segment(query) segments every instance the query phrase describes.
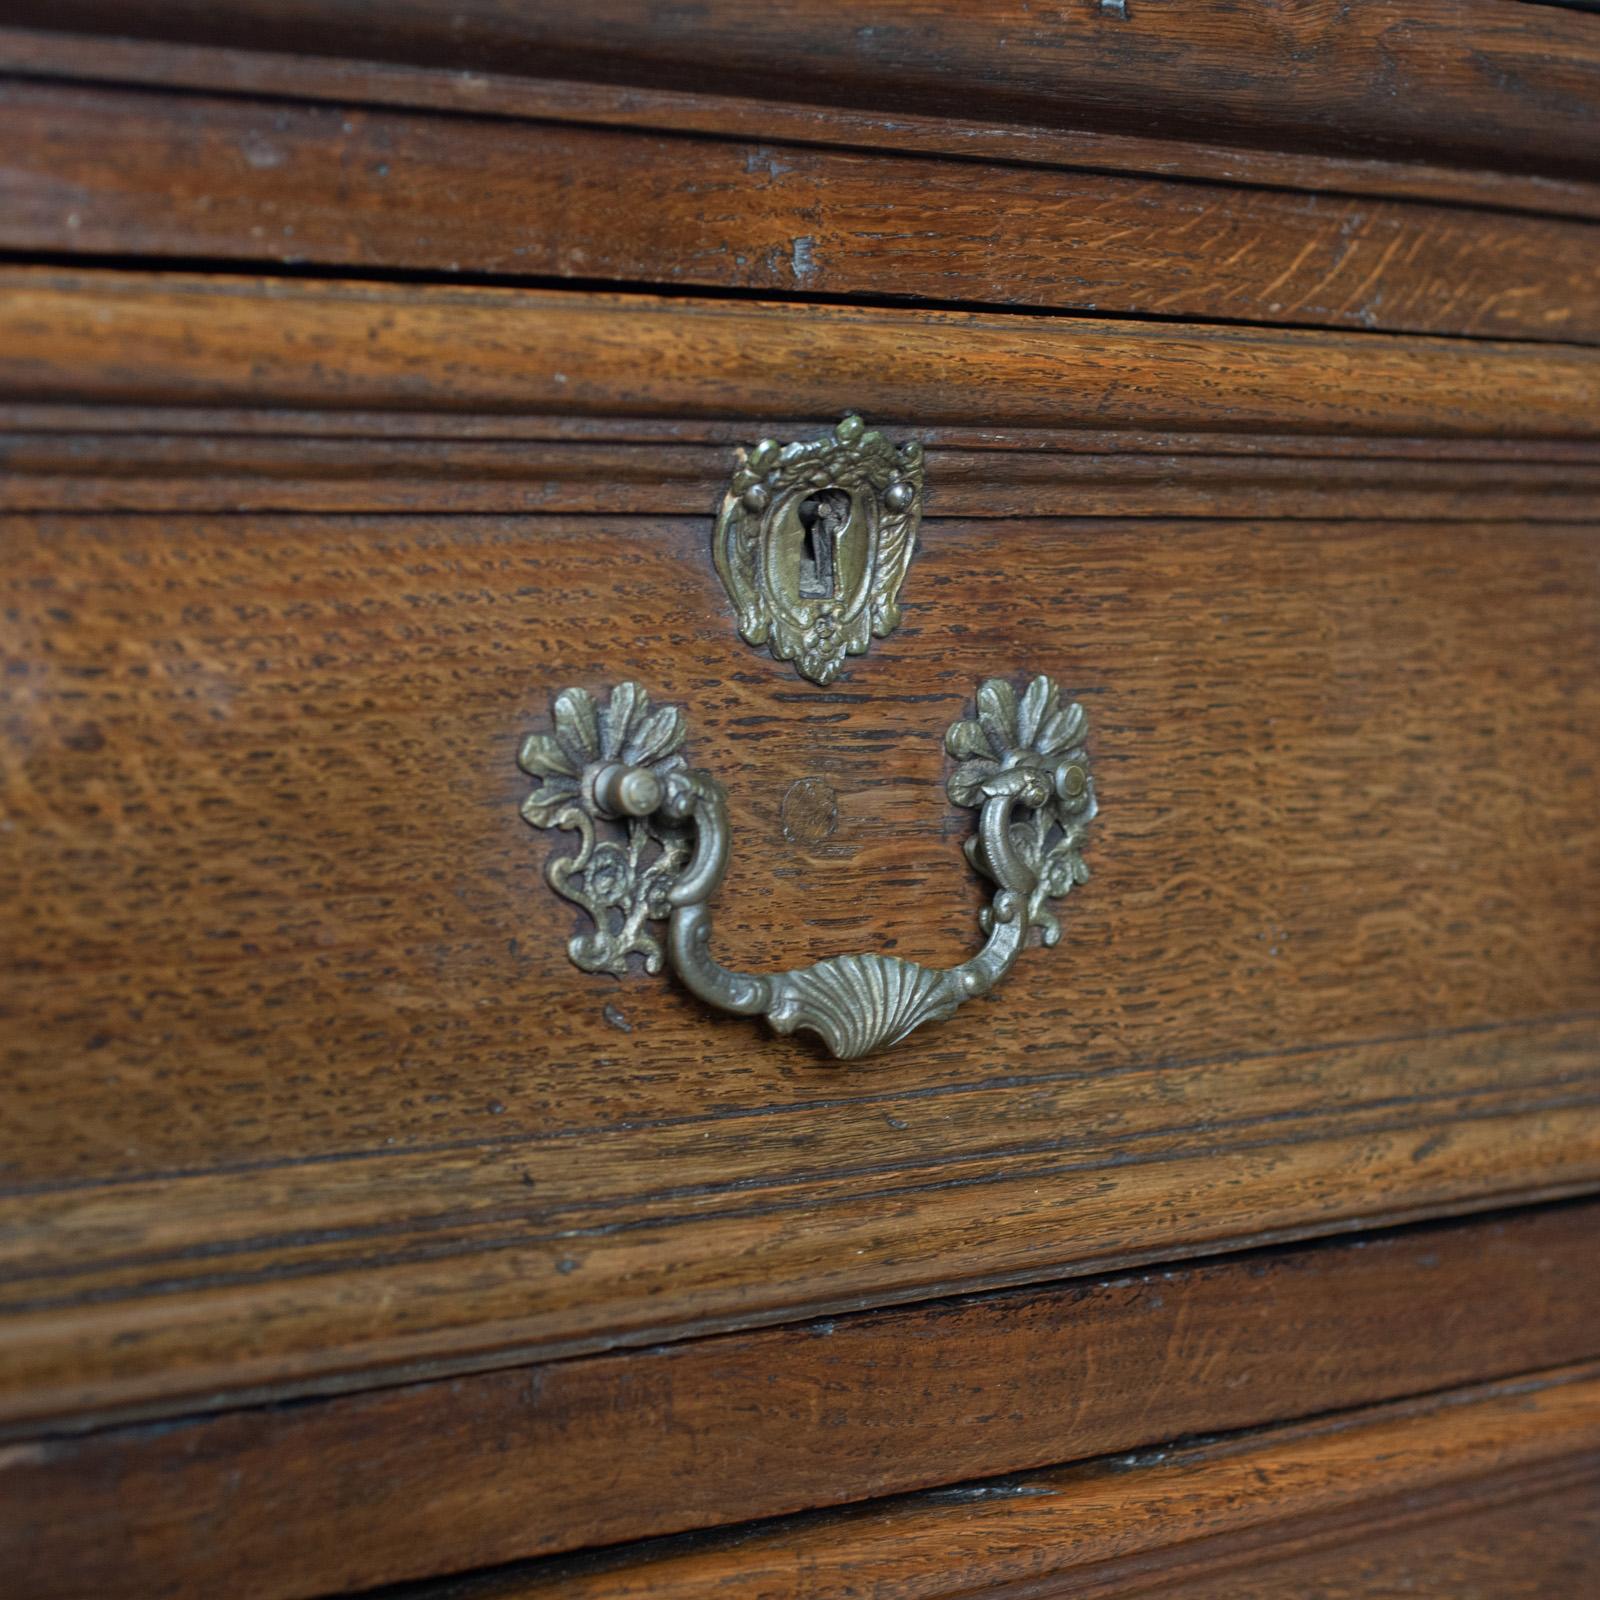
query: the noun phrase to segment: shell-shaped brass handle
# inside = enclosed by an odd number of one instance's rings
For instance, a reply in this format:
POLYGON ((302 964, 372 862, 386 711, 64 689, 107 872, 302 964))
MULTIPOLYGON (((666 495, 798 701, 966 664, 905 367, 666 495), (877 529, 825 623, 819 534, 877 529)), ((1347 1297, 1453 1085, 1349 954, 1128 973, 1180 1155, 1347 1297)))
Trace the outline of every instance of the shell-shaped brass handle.
POLYGON ((986 942, 970 960, 950 968, 929 968, 897 957, 870 953, 835 957, 805 968, 767 975, 732 972, 710 955, 711 899, 724 876, 731 843, 723 788, 709 773, 689 768, 680 751, 687 730, 678 707, 653 708, 637 683, 620 683, 602 706, 584 689, 565 689, 553 699, 554 733, 531 735, 522 746, 520 765, 541 781, 521 809, 529 823, 578 832, 578 852, 549 860, 545 873, 552 888, 587 911, 595 927, 571 939, 568 955, 582 970, 623 975, 633 954, 656 973, 665 953, 648 924, 668 919, 666 954, 682 981, 705 1002, 739 1014, 763 1014, 777 1031, 813 1030, 838 1058, 857 1058, 893 1044, 924 1023, 949 1017, 965 1000, 987 992, 1010 969, 1035 928, 1048 946, 1057 943, 1061 930, 1047 903, 1088 878, 1080 850, 1097 805, 1085 745, 1087 721, 1080 705, 1064 705, 1054 682, 1040 674, 1020 696, 1004 679, 989 679, 979 687, 975 718, 958 721, 947 732, 945 746, 958 763, 947 785, 952 800, 979 810, 978 829, 964 847, 969 862, 996 887, 979 920, 986 942))

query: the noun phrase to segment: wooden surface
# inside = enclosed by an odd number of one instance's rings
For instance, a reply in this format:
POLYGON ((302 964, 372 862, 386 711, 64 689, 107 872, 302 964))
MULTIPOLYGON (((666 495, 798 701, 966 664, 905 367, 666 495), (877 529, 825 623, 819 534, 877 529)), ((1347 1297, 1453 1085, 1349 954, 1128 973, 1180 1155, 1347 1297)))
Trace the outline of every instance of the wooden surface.
POLYGON ((290 52, 185 45, 132 38, 0 26, 0 71, 46 80, 195 90, 297 103, 422 109, 593 126, 648 129, 859 150, 906 151, 1044 168, 1070 168, 1323 193, 1432 199, 1528 214, 1600 218, 1600 184, 1540 174, 1524 166, 1512 171, 1419 160, 1413 148, 1387 159, 1115 132, 987 120, 954 103, 931 115, 711 92, 703 82, 690 91, 407 65, 290 52))
POLYGON ((1593 670, 1600 554, 1591 530, 1544 524, 932 521, 910 576, 904 626, 825 694, 736 641, 704 550, 705 518, 12 518, 4 567, 18 669, 8 679, 7 904, 13 908, 5 1096, 5 1412, 41 1416, 357 1374, 370 1363, 471 1362, 738 1324, 1570 1190, 1600 1180, 1595 953, 1600 826, 1591 803, 1600 696, 1593 670), (564 954, 574 924, 540 877, 553 842, 522 823, 515 750, 561 685, 641 672, 657 696, 687 706, 693 754, 729 783, 736 848, 719 907, 719 949, 759 970, 861 947, 947 964, 972 948, 980 890, 961 859, 940 737, 987 674, 1049 667, 1088 706, 1103 808, 1062 951, 1029 953, 994 997, 864 1069, 842 1071, 752 1022, 709 1015, 670 982, 582 978, 564 954), (839 826, 812 846, 784 837, 782 796, 806 777, 835 789, 839 826))
MULTIPOLYGON (((79 415, 31 419, 54 424, 53 431, 0 431, 0 509, 9 512, 126 512, 467 513, 588 512, 696 516, 718 502, 729 478, 731 447, 674 437, 642 440, 451 437, 441 418, 414 422, 409 434, 373 437, 383 419, 349 437, 334 431, 344 420, 327 413, 280 422, 212 413, 198 419, 208 433, 109 432, 106 412, 94 407, 79 415)), ((1046 515, 1151 517, 1461 519, 1580 523, 1600 504, 1600 447, 1574 445, 1566 454, 1535 443, 1501 450, 1489 459, 1425 459, 1414 441, 1406 453, 1376 459, 1352 453, 1350 441, 1209 437, 1125 442, 1103 436, 1078 440, 1058 435, 1047 448, 1021 440, 986 440, 984 449, 932 443, 927 450, 929 515, 981 520, 1046 515)))
POLYGON ((301 1596, 400 1583, 396 1597, 1165 1594, 1207 1600, 1412 1592, 1570 1598, 1600 1556, 1595 1250, 1600 1169, 1600 349, 1600 16, 1493 0, 1201 0, 1179 7, 892 0, 864 21, 833 6, 396 0, 60 0, 11 6, 0 39, 0 1157, 0 1570, 22 1595, 301 1596), (1029 950, 994 996, 859 1067, 702 1008, 667 978, 586 979, 564 952, 582 918, 550 895, 514 754, 560 687, 637 677, 688 714, 691 756, 728 785, 736 853, 718 908, 718 954, 759 970, 864 948, 947 965, 973 950, 979 904, 940 737, 984 677, 1048 671, 1087 706, 1101 807, 1060 950, 1029 950), (927 445, 932 489, 901 628, 824 692, 738 642, 706 545, 736 444, 814 432, 849 410, 927 445))
POLYGON ((1584 1590, 1561 1586, 1573 1572, 1590 1573, 1597 1549, 1596 1496, 1600 1489, 1600 1377, 1591 1366, 1204 1444, 1121 1456, 1063 1471, 1015 1477, 676 1542, 543 1564, 402 1591, 409 1600, 633 1600, 745 1600, 812 1600, 819 1595, 926 1600, 993 1597, 1247 1594, 1306 1600, 1294 1566, 1274 1581, 1273 1563, 1319 1562, 1339 1586, 1327 1593, 1379 1599, 1393 1592, 1500 1600, 1569 1600, 1584 1590), (1397 1562, 1407 1541, 1426 1561, 1419 1590, 1386 1590, 1361 1570, 1368 1551, 1397 1562), (1522 1534, 1504 1548, 1485 1547, 1486 1516, 1522 1524, 1522 1534))
POLYGON ((852 408, 881 423, 906 418, 927 425, 1140 427, 1592 440, 1600 436, 1600 350, 1571 346, 817 305, 805 306, 488 288, 419 287, 28 268, 0 269, 0 387, 12 400, 273 407, 761 419, 798 416, 830 421, 852 408))
POLYGON ((77 1596, 306 1596, 863 1499, 1327 1411, 1600 1355, 1600 1282, 1590 1270, 1600 1232, 1600 1202, 1552 1210, 848 1318, 340 1398, 22 1445, 0 1455, 0 1569, 25 1576, 11 1600, 77 1596))
POLYGON ((1591 342, 1600 336, 1600 226, 1439 206, 1070 172, 449 116, 372 113, 353 108, 108 91, 0 82, 9 156, 0 175, 0 245, 15 250, 579 279, 835 296, 915 297, 1208 319, 1591 342))
POLYGON ((224 7, 159 0, 11 0, 6 21, 18 25, 492 72, 742 94, 769 99, 984 116, 1260 145, 1433 159, 1595 176, 1593 107, 1600 96, 1600 22, 1578 12, 1481 0, 1277 0, 1243 9, 1220 0, 1110 11, 1091 6, 1038 8, 1022 0, 883 0, 866 23, 825 0, 778 0, 757 9, 733 0, 708 0, 691 15, 657 0, 593 0, 585 6, 507 6, 500 0, 458 0, 445 12, 430 0, 237 0, 224 7))
MULTIPOLYGON (((127 440, 136 435, 175 453, 201 449, 203 438, 272 440, 337 439, 354 449, 377 441, 619 444, 661 446, 716 444, 729 451, 748 448, 761 431, 777 437, 819 436, 837 418, 721 416, 586 415, 534 409, 513 412, 275 406, 254 408, 236 404, 145 405, 91 401, 0 400, 0 438, 52 434, 127 440)), ((1271 432, 1259 429, 1137 427, 1105 423, 1098 426, 997 424, 968 420, 914 426, 927 448, 1014 453, 990 484, 1001 493, 1013 474, 1033 474, 1044 482, 1073 466, 1057 458, 1099 454, 1111 466, 1123 456, 1151 453, 1228 458, 1294 458, 1334 472, 1359 470, 1355 463, 1370 463, 1377 471, 1392 463, 1474 464, 1531 463, 1580 468, 1600 464, 1600 438, 1520 437, 1447 437, 1405 433, 1271 432)), ((86 449, 65 438, 55 442, 62 449, 80 448, 86 468, 94 464, 86 449)), ((1321 489, 1315 471, 1302 473, 1309 493, 1321 489)), ((907 426, 880 418, 874 425, 894 433, 907 426)), ((371 493, 382 487, 368 471, 371 493)))
POLYGON ((1492 1496, 1464 1495, 1462 1504, 1431 1517, 1381 1516, 1355 1534, 1348 1530, 1270 1551, 1264 1560, 1238 1559, 1217 1563, 1224 1569, 1206 1577, 1186 1578, 1151 1589, 1134 1583, 1121 1592, 1159 1593, 1167 1600, 1386 1600, 1393 1596, 1448 1596, 1450 1600, 1565 1600, 1586 1593, 1600 1568, 1600 1463, 1588 1471, 1580 1467, 1550 1484, 1515 1485, 1524 1496, 1497 1503, 1492 1496))

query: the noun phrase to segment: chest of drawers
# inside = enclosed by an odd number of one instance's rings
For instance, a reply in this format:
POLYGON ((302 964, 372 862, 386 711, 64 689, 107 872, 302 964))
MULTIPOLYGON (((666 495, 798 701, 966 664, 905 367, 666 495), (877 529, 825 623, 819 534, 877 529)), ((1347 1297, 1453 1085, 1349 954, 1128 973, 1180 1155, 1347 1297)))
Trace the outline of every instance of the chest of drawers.
POLYGON ((1164 6, 674 6, 60 1, 8 7, 0 35, 0 485, 6 1010, 0 1122, 0 1564, 17 1596, 422 1596, 1577 1595, 1600 1556, 1600 792, 1600 17, 1516 0, 1164 6), (733 848, 690 912, 666 900, 725 827, 733 848), (697 969, 702 910, 742 988, 697 969))

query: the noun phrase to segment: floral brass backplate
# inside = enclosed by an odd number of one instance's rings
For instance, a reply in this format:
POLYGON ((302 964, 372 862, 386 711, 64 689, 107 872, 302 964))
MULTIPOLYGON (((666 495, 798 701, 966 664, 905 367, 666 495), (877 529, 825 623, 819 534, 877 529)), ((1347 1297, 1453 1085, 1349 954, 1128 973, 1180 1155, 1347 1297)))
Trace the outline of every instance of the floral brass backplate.
POLYGON ((736 610, 740 635, 752 645, 767 644, 775 660, 794 662, 801 676, 823 686, 835 680, 847 655, 865 654, 872 636, 887 637, 901 620, 898 598, 913 553, 923 498, 923 458, 921 445, 912 440, 897 447, 851 414, 826 439, 786 444, 764 439, 743 457, 720 509, 714 533, 715 564, 736 610))
POLYGON ((667 896, 688 861, 693 840, 685 827, 651 815, 618 817, 604 807, 594 788, 595 777, 611 763, 645 770, 660 780, 687 767, 679 750, 686 732, 678 707, 653 708, 641 686, 624 681, 602 706, 585 688, 565 688, 553 701, 554 732, 530 735, 522 745, 518 764, 541 783, 522 805, 522 816, 537 827, 575 830, 581 842, 575 855, 551 857, 546 878, 555 892, 586 910, 594 928, 574 935, 567 948, 571 961, 585 972, 626 974, 631 954, 642 956, 649 973, 661 971, 665 953, 648 924, 671 914, 667 896), (596 824, 616 820, 622 838, 599 837, 596 824))

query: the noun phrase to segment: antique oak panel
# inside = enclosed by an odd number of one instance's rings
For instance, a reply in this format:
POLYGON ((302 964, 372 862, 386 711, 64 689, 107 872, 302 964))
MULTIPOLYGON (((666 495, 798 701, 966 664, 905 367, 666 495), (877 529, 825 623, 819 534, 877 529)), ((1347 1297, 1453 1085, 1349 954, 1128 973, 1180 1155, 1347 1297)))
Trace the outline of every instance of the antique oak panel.
POLYGON ((1482 0, 886 1, 867 16, 814 0, 530 4, 517 0, 15 0, 0 22, 0 1429, 0 1588, 23 1599, 383 1594, 401 1600, 1125 1596, 1573 1600, 1600 1559, 1600 514, 1600 17, 1593 6, 1482 0), (582 974, 567 947, 589 920, 545 880, 573 837, 529 828, 518 754, 560 688, 637 681, 687 719, 687 756, 725 783, 734 839, 712 947, 728 965, 770 972, 857 950, 943 967, 972 955, 981 904, 942 737, 986 678, 1047 674, 1086 709, 1099 810, 1058 950, 1028 949, 994 992, 863 1062, 703 1006, 671 976, 582 974), (925 450, 928 496, 900 624, 823 690, 742 642, 711 556, 712 520, 743 446, 815 438, 849 412, 925 450))
POLYGON ((652 0, 591 0, 581 8, 459 0, 443 11, 431 0, 237 0, 223 7, 172 0, 11 0, 11 23, 174 41, 294 51, 415 65, 743 94, 765 98, 988 117, 1350 153, 1422 157, 1595 176, 1600 170, 1593 134, 1593 108, 1600 95, 1600 24, 1583 13, 1485 0, 1273 0, 1243 9, 1222 0, 1193 0, 1181 7, 1035 6, 1016 0, 880 0, 867 24, 826 0, 775 0, 757 9, 735 0, 706 0, 692 14, 652 0))
POLYGON ((281 1407, 57 1440, 0 1455, 0 1568, 48 1575, 30 1595, 144 1594, 303 1596, 875 1496, 1344 1407, 1600 1354, 1600 1283, 1591 1271, 1598 1208, 1592 1204, 887 1312, 281 1407))
POLYGON ((1293 1569, 1274 1586, 1271 1564, 1319 1550, 1354 1595, 1384 1594, 1361 1575, 1360 1552, 1368 1539, 1432 1537, 1431 1594, 1563 1597, 1562 1574, 1588 1570, 1596 1550, 1595 1492, 1600 1488, 1600 1376, 1592 1365, 1194 1446, 1125 1455, 1062 1471, 1018 1476, 707 1536, 543 1564, 405 1591, 409 1600, 636 1600, 700 1600, 709 1593, 731 1600, 810 1600, 819 1595, 867 1595, 922 1600, 975 1596, 1257 1595, 1304 1600, 1293 1569), (1545 1535, 1538 1549, 1519 1538, 1499 1559, 1473 1536, 1480 1517, 1514 1507, 1517 1519, 1545 1535), (1488 1587, 1456 1589, 1474 1570, 1488 1587), (1467 1554, 1455 1565, 1448 1553, 1464 1543, 1467 1554))
POLYGON ((698 519, 38 518, 5 527, 15 642, 7 873, 25 941, 10 983, 6 1409, 12 1416, 316 1377, 383 1363, 565 1348, 1027 1277, 1569 1189, 1599 1177, 1594 947, 1600 823, 1588 805, 1600 696, 1591 669, 1600 553, 1590 531, 1546 524, 931 522, 899 635, 834 691, 814 692, 732 639, 698 519), (967 950, 977 890, 961 862, 937 738, 996 658, 1052 667, 1091 707, 1106 810, 1091 857, 1096 884, 1070 904, 1067 961, 1028 957, 995 999, 868 1068, 841 1074, 806 1045, 705 1013, 669 983, 579 978, 563 950, 572 923, 542 915, 545 842, 520 822, 515 748, 557 684, 616 677, 619 639, 661 697, 688 705, 696 757, 728 776, 741 841, 723 898, 721 946, 752 966, 788 965, 854 945, 944 962, 967 950), (813 846, 783 834, 786 789, 818 775, 839 795, 839 825, 813 846), (1007 572, 1031 574, 1021 607, 1007 572))
MULTIPOLYGON (((328 413, 282 420, 201 414, 196 425, 213 431, 180 435, 106 431, 114 419, 98 407, 49 416, 31 415, 0 437, 0 508, 6 511, 215 512, 614 512, 703 516, 727 485, 728 447, 684 442, 687 425, 651 442, 541 438, 524 418, 521 437, 452 438, 439 417, 416 422, 406 437, 391 418, 346 419, 328 413)), ((1581 523, 1600 502, 1600 448, 1538 444, 1492 450, 1485 442, 1454 447, 1491 459, 1423 459, 1417 442, 1383 441, 1388 458, 1366 458, 1352 441, 1205 436, 1148 440, 1057 435, 1044 442, 991 437, 981 449, 934 443, 927 449, 931 514, 979 519, 1055 515, 1545 521, 1581 523)), ((517 431, 480 418, 479 432, 517 431)))
POLYGON ((1288 149, 979 118, 969 108, 947 105, 934 115, 772 98, 769 83, 761 97, 612 84, 484 71, 465 72, 347 58, 0 27, 0 71, 66 82, 185 88, 298 102, 440 110, 596 126, 625 127, 836 147, 953 155, 1002 165, 1065 167, 1157 177, 1197 178, 1233 185, 1332 193, 1437 199, 1538 215, 1600 218, 1600 184, 1538 173, 1530 168, 1491 170, 1453 160, 1420 161, 1415 149, 1397 150, 1393 159, 1288 149))
POLYGON ((13 268, 0 270, 0 386, 14 400, 273 407, 710 418, 830 418, 854 408, 880 423, 914 417, 917 426, 1126 427, 1593 440, 1600 437, 1600 349, 1560 345, 833 306, 804 306, 490 288, 425 287, 13 268))
POLYGON ((1056 171, 473 119, 174 96, 152 105, 148 94, 0 83, 10 150, 0 181, 0 244, 13 249, 182 257, 648 282, 827 295, 870 294, 1422 332, 1594 341, 1600 334, 1600 231, 1590 224, 1463 209, 1056 171))
MULTIPOLYGON (((1503 1500, 1493 1490, 1463 1493, 1455 1504, 1429 1505, 1413 1516, 1375 1513, 1364 1525, 1303 1539, 1270 1544, 1256 1561, 1249 1549, 1222 1556, 1211 1576, 1162 1581, 1157 1591, 1167 1600, 1324 1600, 1368 1600, 1389 1595, 1438 1593, 1456 1600, 1560 1600, 1584 1593, 1600 1566, 1600 1462, 1513 1482, 1503 1500)), ((1123 1592, 1153 1592, 1132 1582, 1123 1592)))

